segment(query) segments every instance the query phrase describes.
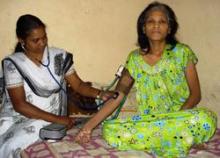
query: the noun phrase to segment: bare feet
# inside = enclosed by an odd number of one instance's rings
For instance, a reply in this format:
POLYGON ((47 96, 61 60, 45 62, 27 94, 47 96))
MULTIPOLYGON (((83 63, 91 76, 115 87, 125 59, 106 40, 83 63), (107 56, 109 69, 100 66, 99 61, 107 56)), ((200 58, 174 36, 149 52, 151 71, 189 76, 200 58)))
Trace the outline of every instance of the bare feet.
POLYGON ((205 143, 201 144, 195 144, 191 147, 198 150, 206 150, 208 147, 209 146, 205 143))

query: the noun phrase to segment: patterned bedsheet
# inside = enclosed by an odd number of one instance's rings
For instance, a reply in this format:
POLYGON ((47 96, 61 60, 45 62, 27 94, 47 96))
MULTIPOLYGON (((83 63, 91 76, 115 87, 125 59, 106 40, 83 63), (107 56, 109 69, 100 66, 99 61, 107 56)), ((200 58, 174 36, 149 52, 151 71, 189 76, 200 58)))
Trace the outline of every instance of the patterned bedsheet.
MULTIPOLYGON (((22 151, 22 158, 153 158, 155 157, 143 151, 119 151, 111 147, 102 139, 101 134, 101 127, 96 128, 93 133, 91 142, 86 144, 79 144, 74 142, 74 137, 78 131, 81 125, 78 125, 77 127, 68 131, 67 136, 65 136, 63 140, 54 142, 44 141, 37 142, 31 145, 22 151)), ((191 158, 215 158, 220 157, 220 129, 218 129, 215 134, 211 141, 206 144, 205 149, 191 149, 190 153, 188 157, 191 158)))

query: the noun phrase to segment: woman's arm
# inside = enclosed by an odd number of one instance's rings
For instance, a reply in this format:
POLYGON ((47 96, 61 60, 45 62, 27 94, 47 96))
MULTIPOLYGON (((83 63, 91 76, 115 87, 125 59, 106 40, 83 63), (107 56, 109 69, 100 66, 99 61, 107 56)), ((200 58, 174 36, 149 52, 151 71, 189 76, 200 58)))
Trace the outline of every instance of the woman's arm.
POLYGON ((80 79, 80 78, 76 72, 70 74, 65 76, 65 79, 72 89, 80 94, 85 96, 90 97, 96 98, 101 92, 99 89, 94 88, 90 86, 80 79))
POLYGON ((119 94, 117 98, 113 100, 109 100, 89 121, 85 124, 79 133, 76 137, 76 141, 83 143, 87 142, 90 140, 91 132, 95 127, 112 113, 120 104, 124 96, 128 94, 132 86, 134 81, 126 69, 122 72, 122 76, 119 81, 116 87, 116 91, 120 93, 119 94))
POLYGON ((200 102, 201 98, 201 93, 199 80, 196 68, 194 63, 190 62, 189 62, 187 66, 186 71, 185 73, 186 77, 190 92, 189 98, 187 100, 181 108, 182 109, 190 109, 194 107, 200 102))
POLYGON ((39 119, 44 120, 50 122, 62 124, 66 125, 68 129, 72 128, 73 124, 73 120, 71 118, 64 116, 59 116, 45 111, 40 109, 33 105, 27 102, 26 101, 24 87, 22 86, 17 87, 9 88, 7 89, 15 111, 29 118, 35 119, 39 119))

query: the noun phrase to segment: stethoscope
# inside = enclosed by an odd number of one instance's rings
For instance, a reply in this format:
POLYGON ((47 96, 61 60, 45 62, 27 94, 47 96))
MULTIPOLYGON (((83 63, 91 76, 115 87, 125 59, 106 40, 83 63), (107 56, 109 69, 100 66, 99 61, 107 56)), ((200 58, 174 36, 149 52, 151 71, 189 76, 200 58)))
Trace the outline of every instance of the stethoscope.
MULTIPOLYGON (((54 76, 49 67, 50 65, 50 58, 49 49, 47 45, 47 64, 45 64, 40 61, 39 60, 40 65, 41 65, 46 68, 53 79, 58 85, 61 88, 58 90, 63 90, 65 94, 67 94, 66 90, 62 87, 62 83, 57 80, 54 76)), ((97 104, 98 107, 102 106, 104 104, 111 99, 116 99, 118 97, 119 93, 117 92, 115 92, 114 95, 111 96, 107 99, 103 101, 101 101, 98 103, 97 104)), ((116 73, 116 77, 114 81, 110 84, 106 90, 106 91, 110 89, 116 82, 119 79, 120 75, 118 73, 121 73, 123 69, 121 66, 118 70, 118 72, 116 73)))
POLYGON ((50 75, 57 84, 59 86, 59 90, 57 91, 63 90, 66 95, 66 91, 63 87, 61 81, 59 82, 55 77, 49 67, 50 65, 50 55, 48 45, 46 46, 47 52, 47 64, 42 63, 42 61, 38 61, 40 64, 41 65, 46 68, 47 68, 48 71, 50 75))

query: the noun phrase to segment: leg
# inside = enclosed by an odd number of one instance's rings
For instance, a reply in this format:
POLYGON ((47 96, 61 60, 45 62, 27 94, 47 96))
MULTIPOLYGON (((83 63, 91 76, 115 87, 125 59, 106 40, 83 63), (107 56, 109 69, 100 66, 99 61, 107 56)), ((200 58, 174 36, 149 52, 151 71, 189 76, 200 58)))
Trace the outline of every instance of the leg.
POLYGON ((187 155, 190 149, 193 144, 197 144, 208 141, 214 133, 216 126, 216 116, 210 111, 202 109, 194 109, 192 110, 182 111, 170 113, 163 114, 147 115, 138 115, 130 118, 130 120, 122 120, 118 119, 104 123, 103 128, 103 137, 107 140, 109 144, 122 150, 128 150, 132 149, 139 150, 144 150, 157 155, 164 157, 183 157, 187 155))

